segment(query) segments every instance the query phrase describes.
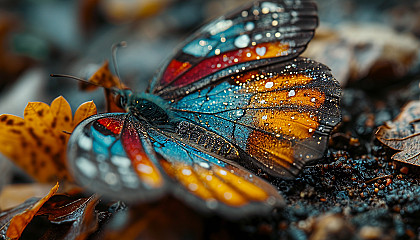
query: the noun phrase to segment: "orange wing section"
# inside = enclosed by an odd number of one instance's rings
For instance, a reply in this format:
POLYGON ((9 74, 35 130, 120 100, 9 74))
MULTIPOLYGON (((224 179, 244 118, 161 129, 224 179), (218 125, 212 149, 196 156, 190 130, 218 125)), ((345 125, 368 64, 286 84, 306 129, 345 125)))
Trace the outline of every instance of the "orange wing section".
MULTIPOLYGON (((198 164, 194 164, 193 166, 180 162, 174 162, 170 163, 162 159, 161 164, 164 170, 169 176, 177 181, 189 192, 199 198, 208 202, 219 202, 231 207, 240 207, 245 206, 253 202, 266 202, 273 195, 272 186, 270 186, 270 192, 263 188, 268 187, 268 184, 263 187, 259 186, 252 182, 237 174, 243 174, 243 172, 235 172, 233 167, 224 168, 210 163, 208 168, 203 167, 198 164)), ((247 175, 252 175, 249 171, 247 175)))
POLYGON ((246 150, 251 156, 259 161, 259 165, 266 168, 268 172, 274 175, 293 176, 308 161, 321 157, 326 148, 329 131, 340 121, 339 104, 340 89, 338 84, 332 76, 328 68, 318 63, 304 59, 297 59, 282 68, 257 70, 231 77, 231 82, 240 87, 237 94, 250 97, 248 104, 242 108, 246 110, 245 117, 239 123, 248 125, 251 130, 247 139, 246 150))

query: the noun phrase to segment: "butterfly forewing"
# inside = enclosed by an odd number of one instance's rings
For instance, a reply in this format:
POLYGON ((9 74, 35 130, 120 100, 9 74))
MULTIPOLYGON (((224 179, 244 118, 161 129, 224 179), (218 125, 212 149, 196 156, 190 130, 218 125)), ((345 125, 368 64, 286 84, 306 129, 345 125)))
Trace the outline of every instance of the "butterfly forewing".
POLYGON ((318 21, 315 4, 311 1, 259 1, 211 22, 196 32, 169 61, 153 80, 149 91, 166 99, 173 99, 181 97, 208 84, 235 73, 276 62, 283 61, 297 57, 305 48, 307 44, 313 36, 318 21))
POLYGON ((326 148, 329 132, 340 121, 339 100, 341 91, 338 83, 332 76, 330 71, 326 66, 304 58, 298 58, 292 61, 272 65, 242 72, 220 81, 217 85, 213 84, 171 103, 171 108, 180 118, 195 122, 222 137, 237 147, 239 157, 231 160, 239 161, 243 165, 255 170, 261 166, 265 171, 275 176, 293 177, 306 162, 322 157, 326 148))
POLYGON ((151 200, 161 195, 165 190, 165 181, 158 168, 154 152, 141 124, 137 121, 133 121, 132 116, 122 113, 111 113, 107 114, 101 114, 90 117, 80 123, 73 133, 69 141, 68 152, 68 156, 70 168, 80 183, 88 188, 97 192, 119 200, 133 201, 142 200, 151 200))

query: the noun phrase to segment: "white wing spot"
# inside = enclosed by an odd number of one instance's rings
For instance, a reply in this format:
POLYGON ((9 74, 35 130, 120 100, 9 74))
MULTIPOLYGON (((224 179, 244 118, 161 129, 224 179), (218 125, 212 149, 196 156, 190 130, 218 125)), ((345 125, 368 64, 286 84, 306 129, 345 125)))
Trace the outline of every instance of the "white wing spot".
POLYGON ((78 142, 79 147, 86 151, 88 151, 92 149, 92 139, 85 136, 86 135, 81 134, 78 142))
POLYGON ((90 178, 94 178, 98 174, 98 170, 96 166, 90 161, 87 159, 83 157, 78 157, 80 158, 77 158, 75 163, 76 163, 77 168, 86 176, 90 178))
POLYGON ((151 174, 153 172, 153 168, 147 165, 143 164, 139 164, 137 167, 138 171, 139 171, 146 174, 151 174))

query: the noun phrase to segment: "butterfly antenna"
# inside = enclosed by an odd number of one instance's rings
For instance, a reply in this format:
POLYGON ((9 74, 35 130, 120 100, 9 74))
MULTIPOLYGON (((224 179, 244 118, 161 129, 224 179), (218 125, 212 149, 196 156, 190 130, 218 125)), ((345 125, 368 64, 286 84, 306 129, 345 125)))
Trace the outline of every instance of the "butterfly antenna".
POLYGON ((118 78, 121 87, 122 85, 121 78, 119 73, 117 63, 116 56, 118 48, 122 47, 126 47, 127 46, 127 42, 126 41, 122 41, 122 42, 115 44, 112 47, 112 59, 114 70, 118 78))
POLYGON ((68 78, 76 80, 82 82, 93 85, 100 87, 105 88, 105 87, 99 84, 97 84, 90 82, 89 81, 75 76, 63 74, 50 74, 51 77, 68 78))

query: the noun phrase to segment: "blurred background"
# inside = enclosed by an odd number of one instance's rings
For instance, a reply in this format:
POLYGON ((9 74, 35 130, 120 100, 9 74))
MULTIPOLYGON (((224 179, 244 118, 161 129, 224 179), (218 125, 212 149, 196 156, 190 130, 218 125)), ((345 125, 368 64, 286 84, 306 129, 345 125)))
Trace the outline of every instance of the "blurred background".
MULTIPOLYGON (((81 92, 78 88, 78 84, 75 80, 49 77, 51 73, 68 74, 87 79, 107 60, 111 58, 111 45, 126 40, 128 46, 119 50, 117 57, 119 71, 125 84, 138 91, 144 91, 149 80, 161 64, 192 31, 212 19, 249 1, 241 0, 46 0, 0 0, 0 113, 8 113, 22 116, 24 108, 29 101, 43 101, 49 103, 57 96, 62 95, 66 98, 74 109, 83 102, 94 99, 100 110, 104 108, 103 93, 100 89, 93 92, 81 92)), ((400 0, 389 1, 375 0, 370 1, 358 0, 318 0, 320 24, 315 37, 304 54, 328 65, 344 87, 358 86, 372 93, 378 85, 391 87, 418 74, 420 62, 420 1, 400 0)), ((386 115, 382 120, 389 120, 392 115, 386 115)), ((413 95, 419 93, 418 87, 413 90, 413 95)))

